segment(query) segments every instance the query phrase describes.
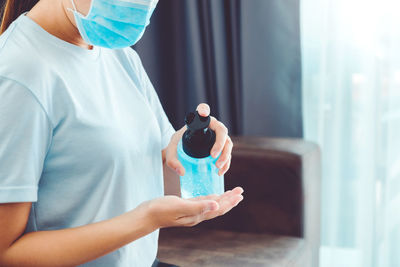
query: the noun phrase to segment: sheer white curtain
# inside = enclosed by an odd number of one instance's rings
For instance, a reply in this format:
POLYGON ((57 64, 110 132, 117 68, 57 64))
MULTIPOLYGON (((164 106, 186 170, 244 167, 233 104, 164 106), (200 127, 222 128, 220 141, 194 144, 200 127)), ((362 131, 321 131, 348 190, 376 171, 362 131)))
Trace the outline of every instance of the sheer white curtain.
POLYGON ((400 267, 400 0, 302 0, 301 17, 303 68, 303 90, 305 126, 305 137, 320 144, 323 154, 321 267, 400 267))

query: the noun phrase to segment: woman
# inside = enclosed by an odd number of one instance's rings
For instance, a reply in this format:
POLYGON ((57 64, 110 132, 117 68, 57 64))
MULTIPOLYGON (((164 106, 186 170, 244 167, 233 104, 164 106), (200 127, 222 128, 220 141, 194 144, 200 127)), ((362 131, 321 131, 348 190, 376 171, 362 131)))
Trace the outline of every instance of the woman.
MULTIPOLYGON (((0 49, 0 204, 0 266, 141 266, 151 266, 157 253, 158 228, 177 226, 190 226, 226 213, 243 199, 241 188, 236 188, 222 195, 186 200, 173 196, 163 196, 162 166, 163 162, 182 176, 185 171, 176 156, 176 149, 185 127, 176 132, 169 122, 137 54, 129 47, 140 39, 157 2, 148 0, 41 0, 7 0, 1 26, 0 49)), ((214 157, 221 155, 217 163, 221 175, 229 169, 232 145, 225 126, 213 118, 210 127, 216 131, 217 140, 211 152, 214 157)), ((210 111, 205 103, 198 106, 199 115, 208 116, 210 111)))

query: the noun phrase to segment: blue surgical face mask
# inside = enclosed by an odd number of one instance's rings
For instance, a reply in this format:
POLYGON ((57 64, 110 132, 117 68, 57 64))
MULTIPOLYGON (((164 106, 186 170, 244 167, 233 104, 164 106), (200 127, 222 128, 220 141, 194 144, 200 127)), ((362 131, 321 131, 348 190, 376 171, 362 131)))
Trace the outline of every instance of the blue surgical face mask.
POLYGON ((114 49, 122 48, 131 46, 138 42, 143 35, 145 28, 149 25, 151 16, 159 0, 92 0, 91 7, 87 16, 83 15, 77 11, 73 0, 71 0, 74 10, 71 10, 74 14, 77 27, 84 41, 91 45, 114 49))

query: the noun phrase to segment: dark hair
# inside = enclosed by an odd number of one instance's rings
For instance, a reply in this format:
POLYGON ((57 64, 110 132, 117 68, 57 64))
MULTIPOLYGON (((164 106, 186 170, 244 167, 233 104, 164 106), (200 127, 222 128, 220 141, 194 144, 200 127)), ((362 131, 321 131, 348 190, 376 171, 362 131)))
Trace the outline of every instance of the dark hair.
POLYGON ((2 8, 2 17, 0 29, 0 34, 2 34, 9 27, 12 22, 16 19, 23 13, 30 10, 35 4, 39 2, 39 0, 6 0, 2 8))

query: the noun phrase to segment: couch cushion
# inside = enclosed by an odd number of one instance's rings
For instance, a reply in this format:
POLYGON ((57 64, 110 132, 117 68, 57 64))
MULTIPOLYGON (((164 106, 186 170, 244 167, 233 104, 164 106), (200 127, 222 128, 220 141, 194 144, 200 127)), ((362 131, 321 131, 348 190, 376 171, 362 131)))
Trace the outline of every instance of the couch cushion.
POLYGON ((241 266, 261 266, 278 267, 289 266, 291 267, 310 266, 310 250, 302 238, 252 233, 243 233, 195 228, 172 228, 168 229, 162 229, 160 232, 158 257, 161 261, 178 265, 179 266, 241 266))

